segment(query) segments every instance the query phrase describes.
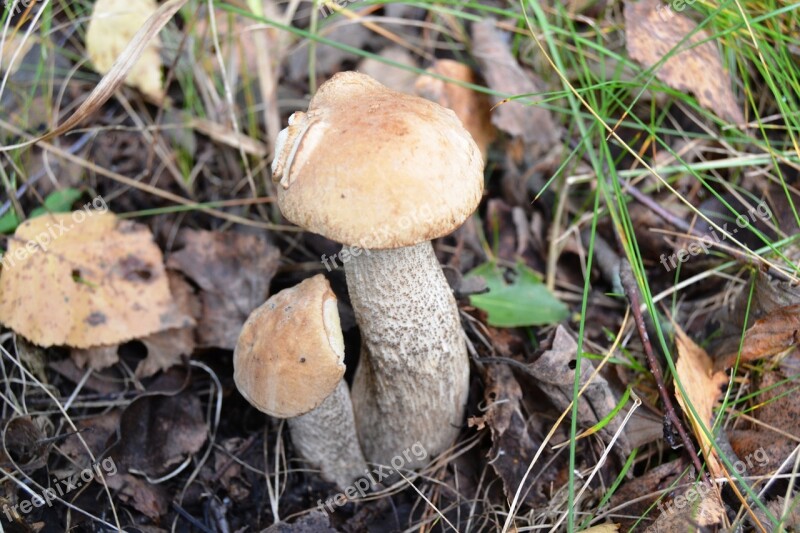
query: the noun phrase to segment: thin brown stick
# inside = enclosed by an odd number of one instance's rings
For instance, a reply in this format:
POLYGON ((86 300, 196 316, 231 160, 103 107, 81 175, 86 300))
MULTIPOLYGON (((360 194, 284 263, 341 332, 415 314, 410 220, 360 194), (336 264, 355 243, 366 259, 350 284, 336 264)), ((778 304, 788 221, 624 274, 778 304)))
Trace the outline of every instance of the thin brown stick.
POLYGON ((676 412, 670 396, 664 384, 662 372, 653 350, 646 328, 644 318, 640 309, 640 302, 639 289, 633 274, 629 261, 622 257, 620 267, 620 280, 630 304, 632 313, 640 336, 651 372, 656 382, 658 391, 664 405, 666 416, 672 423, 678 433, 691 460, 698 472, 702 473, 704 483, 711 485, 708 473, 703 471, 702 464, 697 454, 693 444, 676 412))

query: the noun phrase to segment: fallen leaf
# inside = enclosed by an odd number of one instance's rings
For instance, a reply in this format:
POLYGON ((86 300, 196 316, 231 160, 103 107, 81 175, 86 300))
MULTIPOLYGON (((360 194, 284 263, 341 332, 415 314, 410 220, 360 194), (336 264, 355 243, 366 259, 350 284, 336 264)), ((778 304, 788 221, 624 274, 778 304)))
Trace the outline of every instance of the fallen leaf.
POLYGON ((311 54, 308 46, 294 46, 288 56, 286 62, 288 73, 287 81, 300 82, 310 76, 312 65, 318 78, 342 70, 343 63, 347 61, 356 61, 361 58, 351 50, 363 50, 373 35, 363 24, 341 23, 333 23, 319 26, 317 35, 340 45, 335 47, 325 43, 319 42, 315 43, 311 54))
MULTIPOLYGON (((488 425, 491 431, 492 447, 488 455, 489 463, 502 480, 506 497, 511 501, 518 490, 530 463, 541 444, 530 432, 521 408, 522 390, 511 370, 505 365, 494 364, 485 366, 484 375, 485 388, 484 397, 487 404, 486 413, 483 418, 477 425, 488 425)), ((520 491, 526 503, 532 506, 546 503, 548 498, 536 488, 549 485, 540 479, 543 467, 552 468, 545 458, 541 458, 525 482, 525 486, 520 491), (533 484, 534 479, 539 479, 539 483, 533 484)), ((552 475, 545 473, 545 477, 552 478, 552 475)))
POLYGON ((408 70, 373 57, 367 57, 360 61, 357 70, 371 77, 392 90, 409 94, 413 94, 417 74, 411 68, 417 68, 416 60, 407 49, 397 45, 392 45, 384 48, 380 52, 380 57, 398 64, 408 66, 408 70))
MULTIPOLYGON (((512 54, 509 47, 509 41, 495 25, 495 20, 485 19, 472 25, 473 54, 481 67, 481 72, 489 88, 499 93, 511 96, 522 95, 532 95, 543 92, 543 88, 538 86, 536 81, 524 71, 512 54)), ((518 100, 505 101, 502 97, 492 96, 495 106, 492 111, 492 123, 499 129, 513 137, 522 139, 529 156, 533 161, 549 151, 560 142, 560 129, 553 120, 549 111, 541 107, 524 103, 518 100)))
POLYGON ((242 448, 247 447, 247 440, 238 437, 234 437, 222 441, 221 447, 227 454, 219 450, 215 451, 214 456, 214 470, 219 482, 234 502, 245 502, 251 493, 250 487, 246 483, 246 479, 242 472, 242 464, 235 458, 241 458, 242 448))
POLYGON ((88 367, 94 370, 99 370, 110 367, 119 361, 118 352, 118 344, 107 346, 100 346, 82 349, 78 348, 71 350, 70 354, 76 365, 82 369, 88 367))
POLYGON ((60 447, 60 451, 71 459, 68 470, 57 472, 58 479, 74 474, 77 469, 82 469, 90 465, 92 461, 86 448, 83 443, 84 441, 95 458, 103 455, 109 438, 114 434, 119 424, 122 409, 113 409, 89 418, 76 421, 76 426, 81 435, 82 441, 77 434, 70 434, 60 447))
MULTIPOLYGON (((181 363, 183 356, 189 356, 193 353, 195 346, 195 329, 192 324, 181 328, 174 328, 152 334, 141 339, 147 350, 147 357, 138 364, 135 373, 137 378, 144 378, 181 363)), ((200 311, 200 304, 192 289, 179 273, 167 270, 169 285, 175 304, 183 315, 195 317, 199 317, 200 311)))
MULTIPOLYGON (((100 74, 107 74, 120 55, 137 32, 157 9, 155 0, 96 0, 86 34, 86 48, 89 59, 100 74)), ((125 79, 125 83, 136 88, 157 103, 163 102, 165 96, 161 70, 162 66, 160 56, 161 41, 159 35, 154 35, 137 60, 125 79)))
POLYGON ((154 485, 139 477, 125 473, 119 473, 115 475, 106 477, 107 485, 121 501, 128 504, 155 522, 161 516, 166 513, 169 508, 170 494, 163 485, 154 485))
MULTIPOLYGON (((208 431, 198 396, 188 391, 178 393, 167 394, 149 393, 134 400, 122 413, 120 420, 118 442, 116 436, 112 436, 112 440, 115 444, 110 453, 120 468, 129 471, 133 469, 152 478, 157 478, 185 460, 186 456, 196 453, 201 449, 206 440, 208 431)), ((165 374, 161 382, 169 381, 179 386, 180 373, 165 374)))
MULTIPOLYGON (((745 336, 741 351, 740 364, 780 353, 798 344, 800 340, 800 305, 790 305, 773 311, 757 321, 745 332, 745 336)), ((732 367, 738 357, 738 344, 736 351, 730 352, 717 359, 714 366, 718 369, 724 369, 732 367)))
POLYGON ((28 415, 7 420, 0 421, 0 431, 2 431, 2 442, 0 442, 0 465, 3 469, 12 470, 20 467, 24 472, 29 473, 39 469, 46 465, 49 449, 49 444, 46 439, 46 435, 28 415))
MULTIPOLYGON (((550 349, 544 351, 536 361, 528 365, 531 374, 537 379, 539 387, 545 392, 549 400, 555 404, 557 411, 562 412, 570 408, 573 396, 577 348, 577 343, 564 327, 559 325, 556 329, 550 349)), ((578 422, 582 429, 592 428, 614 411, 617 404, 616 396, 605 379, 600 374, 596 375, 578 400, 578 422)), ((623 416, 613 416, 599 432, 607 443, 618 433, 623 416)), ((626 460, 631 450, 625 433, 620 433, 615 445, 615 451, 622 461, 626 460)), ((594 370, 594 366, 587 358, 581 360, 580 379, 580 386, 586 385, 594 370)))
POLYGON ((761 524, 769 528, 770 533, 780 531, 800 531, 800 508, 798 508, 796 499, 787 502, 785 496, 777 496, 777 498, 768 502, 766 507, 773 516, 780 518, 781 522, 779 527, 774 527, 767 515, 760 507, 753 506, 753 511, 761 524))
POLYGON ((581 533, 613 533, 619 531, 620 525, 613 523, 608 524, 602 524, 595 526, 589 528, 581 531, 581 533))
POLYGON ((3 260, 3 268, 0 274, 0 322, 40 346, 64 345, 81 348, 110 345, 142 337, 155 332, 191 324, 191 317, 180 315, 172 301, 161 253, 147 227, 132 222, 118 220, 112 213, 77 211, 72 213, 49 215, 29 220, 19 226, 3 260))
MULTIPOLYGON (((609 503, 609 508, 623 508, 624 512, 619 518, 623 525, 623 531, 634 531, 633 526, 639 516, 643 516, 650 510, 655 511, 654 506, 659 495, 659 490, 673 487, 679 478, 685 474, 685 460, 677 459, 648 469, 642 474, 626 481, 613 495, 609 503)), ((643 532, 648 523, 654 521, 648 516, 637 525, 643 532)))
POLYGON ((84 383, 84 389, 106 395, 110 395, 123 392, 124 387, 123 380, 116 376, 112 377, 108 375, 113 372, 103 373, 95 371, 90 375, 88 379, 84 378, 86 372, 78 367, 73 358, 70 357, 61 359, 48 361, 47 368, 52 370, 64 378, 76 384, 82 382, 84 383))
POLYGON ((800 439, 800 427, 797 422, 800 418, 800 397, 797 393, 798 385, 797 381, 798 375, 787 375, 780 371, 766 370, 754 378, 754 390, 759 392, 753 400, 754 408, 752 415, 764 425, 758 426, 771 434, 777 434, 768 428, 777 429, 800 439))
POLYGON ((692 340, 676 325, 676 339, 678 354, 676 364, 676 381, 680 381, 687 396, 686 398, 677 386, 675 392, 678 403, 691 423, 696 438, 699 442, 709 470, 714 478, 726 475, 708 436, 713 418, 713 409, 721 394, 721 387, 727 383, 728 379, 725 372, 713 370, 713 363, 705 351, 692 340), (697 418, 688 407, 689 403, 695 408, 697 418))
POLYGON ((489 289, 488 293, 469 296, 471 304, 487 312, 489 325, 497 327, 516 327, 556 323, 566 318, 569 312, 567 307, 549 292, 536 273, 523 264, 517 264, 518 277, 510 284, 505 281, 502 270, 494 263, 486 263, 468 272, 467 277, 481 276, 489 289))
POLYGON ((700 105, 735 124, 744 124, 744 117, 731 88, 731 80, 724 68, 716 42, 705 29, 697 30, 697 24, 687 16, 666 8, 660 0, 624 0, 624 13, 627 49, 630 57, 648 69, 657 64, 677 47, 679 51, 671 55, 656 71, 656 77, 677 91, 693 91, 700 105), (662 18, 665 11, 670 13, 668 21, 662 18))
POLYGON ((151 384, 147 392, 130 403, 121 415, 118 430, 111 435, 107 444, 109 454, 117 468, 116 474, 105 476, 108 485, 121 499, 155 521, 168 510, 170 497, 163 485, 151 483, 149 479, 158 478, 175 469, 189 457, 200 451, 207 438, 208 432, 199 398, 188 389, 183 390, 187 384, 182 372, 171 371, 161 375, 151 384))
POLYGON ((27 54, 37 42, 36 37, 28 35, 24 32, 19 32, 3 39, 2 46, 0 46, 0 68, 4 73, 8 72, 9 76, 13 76, 19 70, 21 65, 25 64, 23 60, 27 54))
MULTIPOLYGON (((445 107, 453 110, 474 139, 486 162, 489 145, 496 136, 496 132, 491 122, 490 111, 490 103, 486 94, 477 92, 469 88, 431 76, 420 76, 415 85, 416 93, 445 107)), ((475 74, 470 67, 457 61, 446 59, 439 59, 426 71, 454 80, 471 84, 477 83, 475 74)))
POLYGON ((700 482, 695 482, 670 501, 661 504, 659 508, 663 510, 648 531, 652 531, 668 533, 685 533, 689 531, 703 531, 721 522, 725 516, 725 509, 715 489, 700 482))
POLYGON ((798 441, 768 428, 758 429, 735 430, 728 432, 731 446, 737 457, 740 465, 744 465, 746 469, 741 475, 753 476, 774 475, 779 468, 794 451, 798 441))
POLYGON ((337 530, 331 527, 329 518, 327 514, 317 510, 313 510, 299 518, 294 523, 279 522, 261 531, 261 533, 336 533, 337 530))
POLYGON ((168 266, 181 272, 201 289, 199 295, 202 307, 197 328, 197 346, 234 349, 239 333, 250 312, 267 300, 271 280, 278 266, 279 251, 262 236, 230 232, 214 232, 186 229, 179 232, 178 243, 184 247, 173 253, 168 260, 168 266))

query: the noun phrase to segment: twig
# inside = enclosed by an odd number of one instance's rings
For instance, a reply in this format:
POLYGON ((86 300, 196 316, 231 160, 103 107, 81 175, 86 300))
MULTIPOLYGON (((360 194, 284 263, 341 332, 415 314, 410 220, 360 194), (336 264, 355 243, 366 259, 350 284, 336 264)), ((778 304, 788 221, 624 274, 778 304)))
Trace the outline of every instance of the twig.
POLYGON ((623 257, 620 266, 620 279, 630 304, 632 313, 640 336, 651 372, 656 382, 658 391, 664 405, 666 416, 678 433, 691 460, 698 472, 703 474, 704 483, 711 485, 711 481, 707 473, 703 471, 702 464, 695 450, 694 446, 674 408, 672 401, 663 381, 663 376, 659 364, 656 359, 646 328, 644 319, 640 307, 640 299, 638 286, 634 277, 629 261, 623 257))

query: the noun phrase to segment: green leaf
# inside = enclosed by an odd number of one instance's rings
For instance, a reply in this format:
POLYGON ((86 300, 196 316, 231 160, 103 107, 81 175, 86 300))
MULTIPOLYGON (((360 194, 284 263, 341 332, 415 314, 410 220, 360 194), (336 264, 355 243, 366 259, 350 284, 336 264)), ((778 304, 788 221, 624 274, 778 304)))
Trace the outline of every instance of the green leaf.
POLYGON ((471 304, 487 312, 489 325, 497 327, 516 327, 549 324, 559 322, 567 317, 569 313, 568 307, 550 293, 533 270, 521 263, 516 266, 517 277, 509 284, 504 279, 503 270, 490 261, 470 271, 467 276, 480 276, 484 278, 489 289, 489 293, 470 296, 471 304))
POLYGON ((83 193, 79 190, 71 188, 54 191, 47 196, 42 207, 37 208, 32 211, 29 218, 34 218, 49 212, 56 213, 67 212, 71 210, 74 203, 83 193))
MULTIPOLYGON (((49 212, 52 213, 67 212, 71 210, 73 203, 83 194, 79 189, 67 188, 68 189, 54 191, 45 198, 43 206, 33 209, 28 218, 34 218, 49 212)), ((14 210, 10 210, 0 218, 0 234, 4 234, 13 232, 21 222, 14 210)))
POLYGON ((4 234, 13 232, 16 228, 19 225, 20 221, 17 215, 12 208, 1 217, 0 218, 0 233, 4 234))

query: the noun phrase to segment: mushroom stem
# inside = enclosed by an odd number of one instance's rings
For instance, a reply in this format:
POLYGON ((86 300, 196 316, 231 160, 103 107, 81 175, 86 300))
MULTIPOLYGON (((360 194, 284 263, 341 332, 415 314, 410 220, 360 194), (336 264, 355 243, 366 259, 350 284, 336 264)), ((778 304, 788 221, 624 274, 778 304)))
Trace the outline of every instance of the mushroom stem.
POLYGON ((355 480, 364 475, 367 466, 356 435, 353 411, 348 388, 343 379, 331 394, 316 408, 305 414, 289 419, 288 423, 292 441, 302 457, 322 469, 323 477, 343 488, 350 486, 355 480))
MULTIPOLYGON (((353 257, 345 266, 349 294, 362 336, 361 358, 355 376, 352 395, 358 435, 367 460, 386 465, 403 450, 419 442, 430 456, 442 452, 456 439, 462 422, 469 386, 469 361, 456 303, 429 241, 397 249, 375 250, 353 257)), ((410 468, 422 467, 420 460, 405 465, 410 468)))

